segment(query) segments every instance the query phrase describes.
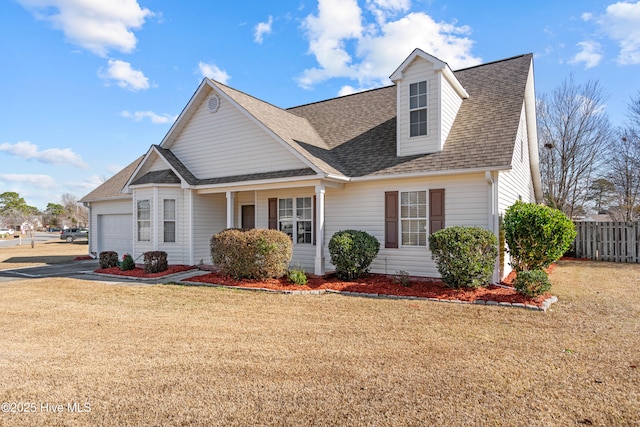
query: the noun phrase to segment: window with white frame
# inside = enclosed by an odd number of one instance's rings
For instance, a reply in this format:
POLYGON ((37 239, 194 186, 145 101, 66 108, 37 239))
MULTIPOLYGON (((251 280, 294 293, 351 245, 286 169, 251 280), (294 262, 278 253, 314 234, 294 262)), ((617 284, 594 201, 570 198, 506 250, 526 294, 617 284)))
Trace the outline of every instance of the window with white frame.
POLYGON ((401 244, 404 246, 426 246, 427 238, 427 214, 426 191, 408 191, 400 193, 400 211, 401 233, 401 244))
POLYGON ((294 242, 299 244, 308 243, 312 243, 313 202, 311 197, 300 197, 296 198, 278 199, 278 226, 279 230, 290 236, 294 242))
POLYGON ((176 242, 176 199, 163 199, 163 242, 176 242))
POLYGON ((149 200, 139 200, 137 203, 137 235, 138 241, 150 241, 151 232, 151 209, 149 200))
POLYGON ((422 81, 420 82, 409 84, 409 103, 410 125, 410 135, 411 137, 427 135, 427 81, 422 81))

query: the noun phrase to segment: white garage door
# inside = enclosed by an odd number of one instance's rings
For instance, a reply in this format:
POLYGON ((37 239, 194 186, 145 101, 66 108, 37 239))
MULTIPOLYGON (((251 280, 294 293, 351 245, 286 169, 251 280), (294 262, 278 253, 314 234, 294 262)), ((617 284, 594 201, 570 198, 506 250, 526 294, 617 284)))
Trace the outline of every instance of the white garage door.
POLYGON ((133 227, 131 214, 105 214, 103 215, 98 215, 98 252, 107 251, 117 251, 120 258, 124 253, 132 254, 133 248, 133 227))

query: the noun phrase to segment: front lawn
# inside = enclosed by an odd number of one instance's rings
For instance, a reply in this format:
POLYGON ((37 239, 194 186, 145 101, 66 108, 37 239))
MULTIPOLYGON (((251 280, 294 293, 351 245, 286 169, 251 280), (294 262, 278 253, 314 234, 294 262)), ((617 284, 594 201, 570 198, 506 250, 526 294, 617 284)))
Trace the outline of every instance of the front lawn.
POLYGON ((640 265, 562 261, 551 275, 552 293, 560 298, 547 312, 417 301, 350 298, 334 295, 282 295, 211 288, 162 285, 145 287, 116 285, 65 279, 46 279, 0 283, 0 367, 0 402, 36 402, 36 413, 0 413, 0 425, 390 425, 634 425, 640 423, 640 265), (89 404, 90 412, 69 413, 67 403, 89 404), (42 410, 65 404, 63 413, 42 410))

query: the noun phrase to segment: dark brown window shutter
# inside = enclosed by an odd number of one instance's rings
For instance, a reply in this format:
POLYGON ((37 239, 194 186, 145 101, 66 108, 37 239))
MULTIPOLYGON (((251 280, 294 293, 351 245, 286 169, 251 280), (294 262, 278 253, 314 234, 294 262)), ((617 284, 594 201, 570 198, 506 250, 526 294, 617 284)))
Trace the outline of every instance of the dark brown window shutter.
POLYGON ((432 234, 444 228, 445 228, 445 189, 431 189, 429 192, 429 233, 432 234))
POLYGON ((268 198, 268 229, 278 229, 278 211, 277 198, 268 198))
POLYGON ((385 248, 398 248, 398 191, 385 192, 385 248))
POLYGON ((312 244, 316 246, 316 236, 317 230, 318 225, 316 221, 316 197, 318 197, 314 195, 313 197, 312 204, 312 225, 313 223, 312 232, 312 244))

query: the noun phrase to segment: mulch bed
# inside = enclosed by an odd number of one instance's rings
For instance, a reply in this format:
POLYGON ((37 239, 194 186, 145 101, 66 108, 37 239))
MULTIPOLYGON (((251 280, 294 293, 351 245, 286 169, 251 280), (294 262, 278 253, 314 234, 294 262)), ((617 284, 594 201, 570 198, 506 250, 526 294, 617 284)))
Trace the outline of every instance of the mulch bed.
MULTIPOLYGON (((472 302, 478 300, 527 304, 540 306, 551 294, 545 294, 531 299, 520 294, 512 287, 507 288, 493 285, 483 288, 465 290, 449 288, 439 279, 411 278, 410 286, 404 286, 396 282, 393 277, 379 274, 369 274, 365 277, 352 282, 346 282, 339 279, 334 275, 322 277, 310 276, 307 285, 296 285, 289 282, 286 278, 261 280, 236 280, 216 272, 187 278, 183 281, 191 282, 213 284, 236 287, 257 288, 281 291, 298 291, 329 290, 362 293, 402 296, 410 296, 472 302)), ((511 275, 503 281, 502 286, 510 286, 515 275, 511 275)))
POLYGON ((191 270, 195 268, 194 266, 180 265, 170 265, 167 270, 161 272, 148 274, 144 272, 144 269, 137 267, 131 270, 127 270, 123 271, 118 267, 114 267, 94 270, 94 272, 104 274, 116 275, 137 278, 156 278, 165 276, 186 271, 191 270))

